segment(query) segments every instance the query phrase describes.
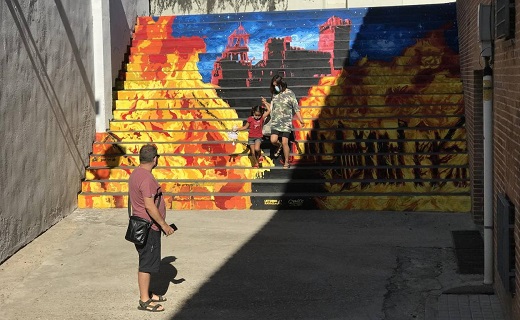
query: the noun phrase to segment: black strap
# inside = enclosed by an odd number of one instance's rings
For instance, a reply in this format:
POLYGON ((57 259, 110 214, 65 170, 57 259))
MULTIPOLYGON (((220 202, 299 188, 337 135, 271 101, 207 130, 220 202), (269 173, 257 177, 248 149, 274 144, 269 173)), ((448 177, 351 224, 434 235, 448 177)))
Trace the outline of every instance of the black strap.
POLYGON ((127 208, 128 206, 128 213, 130 219, 131 216, 132 207, 131 205, 130 192, 128 192, 128 203, 127 208))

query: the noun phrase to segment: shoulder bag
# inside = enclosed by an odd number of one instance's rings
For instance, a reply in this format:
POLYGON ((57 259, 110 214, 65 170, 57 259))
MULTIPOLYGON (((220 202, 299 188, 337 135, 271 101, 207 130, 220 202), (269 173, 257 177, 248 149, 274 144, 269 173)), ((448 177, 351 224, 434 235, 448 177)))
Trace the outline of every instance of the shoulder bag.
MULTIPOLYGON (((129 222, 126 233, 125 239, 137 245, 141 246, 145 244, 150 229, 152 225, 152 222, 148 220, 131 214, 131 207, 130 194, 128 194, 128 208, 129 222)), ((157 208, 160 205, 161 195, 159 195, 159 200, 157 203, 157 208)))

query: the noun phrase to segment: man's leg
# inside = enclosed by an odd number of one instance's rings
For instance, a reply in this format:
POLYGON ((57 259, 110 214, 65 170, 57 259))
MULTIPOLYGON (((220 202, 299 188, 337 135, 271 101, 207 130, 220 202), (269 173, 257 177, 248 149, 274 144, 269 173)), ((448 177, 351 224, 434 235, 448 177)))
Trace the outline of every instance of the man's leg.
POLYGON ((144 302, 145 302, 150 299, 149 293, 149 289, 150 285, 151 275, 150 273, 142 272, 138 271, 138 283, 140 295, 140 300, 144 302))
MULTIPOLYGON (((157 298, 157 296, 150 296, 150 290, 151 272, 158 272, 160 264, 160 251, 161 247, 160 238, 160 232, 158 231, 150 230, 146 244, 142 247, 138 247, 139 259, 138 282, 140 299, 142 302, 146 302, 153 298, 157 298)), ((150 302, 147 309, 151 309, 159 303, 154 302, 150 302)), ((156 310, 163 310, 165 309, 161 306, 156 310)))
MULTIPOLYGON (((140 294, 140 301, 144 302, 148 302, 152 297, 150 296, 149 291, 151 275, 150 273, 142 272, 138 272, 138 283, 140 294)), ((155 302, 150 301, 147 305, 143 306, 144 309, 145 307, 148 311, 149 310, 153 309, 156 305, 160 306, 156 309, 159 311, 165 310, 163 306, 155 302)))

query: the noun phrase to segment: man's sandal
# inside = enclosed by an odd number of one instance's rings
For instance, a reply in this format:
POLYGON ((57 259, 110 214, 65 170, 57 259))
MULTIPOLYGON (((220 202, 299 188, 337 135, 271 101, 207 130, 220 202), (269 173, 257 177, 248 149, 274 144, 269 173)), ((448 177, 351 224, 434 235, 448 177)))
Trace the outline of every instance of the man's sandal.
POLYGON ((149 304, 153 303, 152 299, 150 299, 145 302, 139 300, 139 304, 138 309, 140 310, 152 312, 161 312, 165 310, 164 308, 162 309, 158 309, 162 307, 162 305, 161 304, 157 304, 153 306, 149 304))
POLYGON ((156 294, 156 295, 158 298, 159 299, 154 299, 153 296, 155 294, 151 293, 150 294, 150 298, 152 302, 163 302, 167 301, 167 298, 161 295, 156 294))

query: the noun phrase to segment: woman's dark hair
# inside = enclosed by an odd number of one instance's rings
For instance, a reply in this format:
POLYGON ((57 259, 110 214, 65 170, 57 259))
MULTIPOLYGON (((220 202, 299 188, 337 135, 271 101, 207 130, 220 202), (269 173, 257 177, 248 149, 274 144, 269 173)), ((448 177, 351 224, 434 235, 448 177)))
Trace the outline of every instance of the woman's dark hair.
POLYGON ((280 75, 275 75, 272 79, 270 85, 270 91, 272 95, 280 93, 278 92, 276 92, 274 88, 273 82, 276 81, 278 86, 280 87, 280 92, 283 92, 287 88, 287 84, 284 80, 280 75))

